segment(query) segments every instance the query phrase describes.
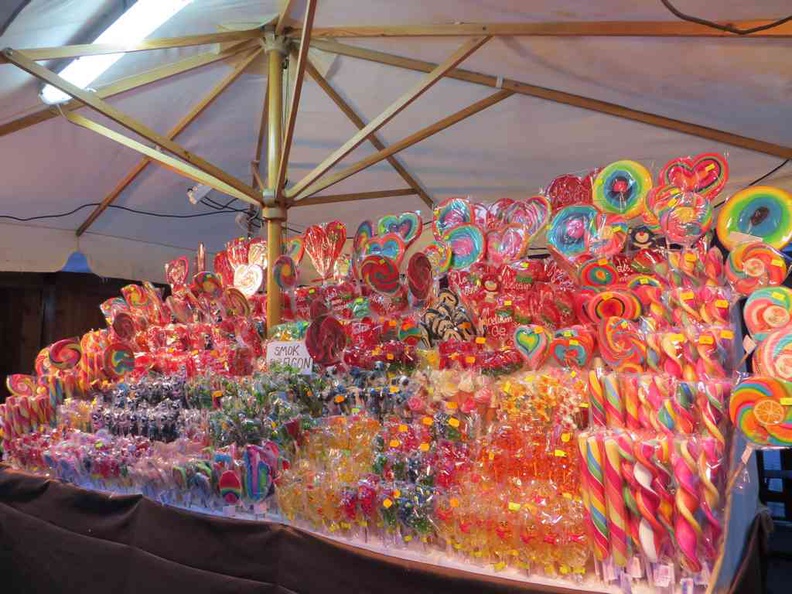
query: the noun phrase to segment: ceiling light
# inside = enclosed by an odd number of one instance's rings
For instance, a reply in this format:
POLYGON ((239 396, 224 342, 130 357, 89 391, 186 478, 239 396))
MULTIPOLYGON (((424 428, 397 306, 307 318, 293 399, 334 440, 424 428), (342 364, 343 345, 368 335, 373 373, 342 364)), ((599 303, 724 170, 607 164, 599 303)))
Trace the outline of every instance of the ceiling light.
MULTIPOLYGON (((107 44, 123 46, 132 46, 142 41, 177 13, 194 0, 138 0, 102 33, 94 40, 93 44, 107 44)), ((59 73, 62 78, 83 89, 87 87, 124 55, 122 52, 116 54, 98 55, 81 57, 71 62, 59 73)), ((56 104, 71 99, 69 95, 50 85, 46 85, 40 95, 42 101, 48 104, 56 104)))

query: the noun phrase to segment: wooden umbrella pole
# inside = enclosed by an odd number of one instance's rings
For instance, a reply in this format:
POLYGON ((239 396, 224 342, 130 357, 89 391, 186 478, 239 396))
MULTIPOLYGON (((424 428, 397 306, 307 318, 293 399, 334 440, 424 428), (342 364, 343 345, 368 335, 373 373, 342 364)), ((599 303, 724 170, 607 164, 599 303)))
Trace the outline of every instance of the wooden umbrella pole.
POLYGON ((286 208, 276 200, 279 193, 277 187, 282 149, 283 134, 282 130, 283 118, 283 61, 287 53, 284 38, 267 33, 265 37, 265 42, 268 55, 268 106, 267 129, 267 187, 264 193, 264 206, 261 217, 266 220, 267 238, 267 324, 269 329, 281 322, 281 295, 274 276, 274 263, 282 252, 282 224, 286 219, 286 208))

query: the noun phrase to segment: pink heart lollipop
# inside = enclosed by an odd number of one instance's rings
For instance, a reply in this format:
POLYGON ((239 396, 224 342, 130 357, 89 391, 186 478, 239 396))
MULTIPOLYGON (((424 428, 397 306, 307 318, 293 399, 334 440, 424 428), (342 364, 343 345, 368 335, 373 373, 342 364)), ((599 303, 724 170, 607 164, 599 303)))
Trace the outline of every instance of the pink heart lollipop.
POLYGON ((304 247, 321 278, 326 279, 332 271, 336 260, 342 251, 346 238, 346 229, 343 223, 336 221, 332 221, 323 225, 311 225, 304 234, 304 247))
POLYGON ((530 237, 525 228, 519 224, 504 225, 500 230, 492 230, 487 233, 487 254, 489 259, 492 264, 498 266, 521 259, 526 253, 529 246, 530 237))
POLYGON ((224 285, 229 286, 233 284, 234 270, 230 263, 226 251, 221 251, 216 254, 214 258, 214 272, 221 277, 224 285))
POLYGON ((189 274, 189 260, 185 255, 168 262, 165 266, 166 274, 166 280, 172 287, 185 285, 189 274))

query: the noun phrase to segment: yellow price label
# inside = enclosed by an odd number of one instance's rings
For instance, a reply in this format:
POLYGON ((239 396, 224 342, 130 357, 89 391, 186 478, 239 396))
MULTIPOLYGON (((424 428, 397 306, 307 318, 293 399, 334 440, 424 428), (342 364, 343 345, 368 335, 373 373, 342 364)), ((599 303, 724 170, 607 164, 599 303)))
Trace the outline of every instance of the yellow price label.
POLYGON ((771 264, 774 266, 780 266, 784 264, 783 260, 778 258, 775 258, 771 260, 771 264))
POLYGON ((571 434, 566 432, 561 434, 561 441, 565 443, 569 442, 571 438, 571 434))
POLYGON ((608 260, 605 258, 600 258, 598 261, 598 265, 600 266, 604 266, 608 264, 608 260))
POLYGON ((391 499, 387 498, 383 501, 383 504, 382 504, 385 509, 389 509, 393 504, 393 502, 391 499))
POLYGON ((504 303, 504 305, 508 307, 508 306, 512 306, 512 301, 510 300, 506 300, 504 303))
POLYGON ((459 507, 460 503, 458 499, 456 498, 451 498, 449 502, 451 507, 454 508, 455 508, 459 507))
POLYGON ((400 390, 398 386, 392 385, 390 387, 390 392, 391 394, 395 394, 399 392, 400 390))
POLYGON ((451 401, 447 401, 446 403, 446 407, 451 410, 453 410, 457 409, 458 406, 456 402, 451 401))
POLYGON ((334 402, 339 404, 345 401, 345 399, 346 399, 344 395, 338 395, 334 397, 334 402))
POLYGON ((386 359, 390 361, 394 360, 394 355, 392 353, 388 353, 386 356, 386 359))
POLYGON ((412 535, 405 535, 403 539, 405 543, 406 542, 408 543, 413 539, 412 535))
POLYGON ((729 304, 727 300, 723 299, 720 299, 715 301, 715 306, 719 308, 728 308, 729 304))
POLYGON ((567 455, 568 454, 564 451, 559 449, 555 449, 554 452, 554 456, 557 457, 566 457, 567 455))
POLYGON ((721 333, 721 338, 726 339, 733 339, 734 337, 734 332, 730 330, 723 330, 721 333))
POLYGON ((514 502, 509 502, 508 505, 508 510, 514 512, 520 511, 521 507, 522 507, 521 504, 514 502))
POLYGON ((397 489, 392 492, 392 496, 395 498, 397 498, 401 496, 401 494, 400 490, 397 489))
POLYGON ((389 446, 392 448, 396 448, 400 446, 401 444, 401 442, 397 439, 392 439, 391 441, 390 439, 389 446))
POLYGON ((579 341, 575 339, 573 339, 569 341, 569 344, 572 346, 579 346, 579 341))
POLYGON ((422 422, 425 426, 429 426, 433 425, 434 421, 432 417, 426 416, 422 418, 422 422))
POLYGON ((506 568, 506 563, 502 561, 501 561, 494 564, 493 567, 495 571, 501 571, 506 568))
POLYGON ((792 406, 792 398, 788 397, 786 398, 781 398, 780 400, 780 404, 784 406, 792 406))
POLYGON ((680 296, 682 299, 687 300, 693 299, 695 295, 692 291, 681 292, 680 296))
POLYGON ((421 443, 419 447, 419 450, 423 452, 425 452, 429 451, 430 447, 431 446, 427 443, 421 443))
POLYGON ((708 345, 714 344, 714 340, 712 336, 708 335, 703 335, 699 337, 699 344, 708 345))
POLYGON ((685 256, 685 260, 692 263, 693 261, 694 263, 697 259, 696 255, 692 253, 686 253, 685 256))
POLYGON ((453 418, 449 418, 448 423, 451 427, 455 428, 459 427, 460 423, 459 419, 452 417, 453 418))
POLYGON ((465 362, 469 364, 473 364, 476 362, 476 358, 473 356, 468 356, 465 358, 465 362))
POLYGON ((475 339, 475 343, 481 345, 482 345, 486 343, 486 338, 482 337, 478 337, 475 339))
POLYGON ((569 574, 570 570, 569 566, 565 565, 560 565, 559 568, 559 572, 563 575, 569 574))
POLYGON ((565 492, 561 495, 565 498, 569 500, 572 500, 573 498, 572 494, 567 492, 565 492))
POLYGON ((406 433, 408 430, 408 426, 405 424, 400 424, 398 427, 398 431, 401 433, 406 433))
POLYGON ((589 408, 590 406, 589 402, 587 401, 582 401, 579 405, 580 408, 589 408))

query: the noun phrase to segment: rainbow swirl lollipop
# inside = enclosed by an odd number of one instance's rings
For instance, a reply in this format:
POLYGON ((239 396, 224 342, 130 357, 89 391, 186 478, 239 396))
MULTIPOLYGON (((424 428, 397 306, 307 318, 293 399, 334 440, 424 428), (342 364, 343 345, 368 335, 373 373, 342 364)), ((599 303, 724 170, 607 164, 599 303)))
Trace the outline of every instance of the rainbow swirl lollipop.
POLYGON ((135 362, 135 358, 133 353, 126 344, 119 342, 113 342, 104 349, 104 370, 107 375, 112 378, 120 378, 134 369, 135 362))
POLYGON ((792 195, 781 189, 768 186, 753 186, 744 189, 731 196, 723 206, 719 214, 716 228, 719 239, 727 249, 731 250, 748 236, 761 239, 766 243, 778 249, 785 247, 792 238, 792 195))
POLYGON ((792 393, 792 383, 764 376, 754 376, 741 383, 733 390, 729 404, 729 414, 732 422, 750 441, 760 445, 787 446, 792 445, 792 409, 790 397, 792 393))
POLYGON ((455 227, 446 232, 442 240, 448 245, 452 253, 452 267, 455 269, 466 269, 478 262, 484 257, 486 249, 486 243, 485 238, 480 228, 474 224, 463 224, 455 227))
POLYGON ((613 290, 611 291, 606 291, 590 296, 586 302, 584 309, 586 314, 592 322, 597 322, 612 317, 616 317, 635 320, 640 317, 642 309, 640 303, 636 297, 630 293, 613 290))
POLYGON ((610 367, 618 371, 627 372, 642 372, 646 354, 646 344, 644 336, 635 322, 616 317, 604 319, 599 325, 598 340, 599 349, 603 359, 610 367))
POLYGON ((297 284, 297 270, 293 259, 289 256, 285 255, 281 255, 276 260, 273 266, 273 276, 278 287, 282 290, 292 289, 297 284))
POLYGON ((565 207, 558 211, 548 226, 547 235, 548 244, 564 257, 570 259, 581 255, 588 251, 589 241, 597 214, 597 210, 591 206, 578 206, 565 207))
POLYGON ((448 231, 461 225, 466 225, 473 222, 473 210, 471 204, 467 199, 459 198, 448 198, 442 202, 434 209, 433 232, 436 239, 441 240, 448 231))
POLYGON ((753 355, 754 368, 757 374, 792 382, 792 325, 768 333, 764 340, 760 342, 753 355))
POLYGON ((755 340, 763 340, 769 332, 788 325, 792 319, 792 290, 785 287, 766 287, 757 290, 751 294, 745 304, 743 314, 747 329, 755 340))
POLYGON ((452 261, 452 254, 451 250, 445 243, 439 242, 432 242, 423 249, 432 266, 434 276, 439 277, 448 272, 452 261))
POLYGON ((727 161, 724 156, 716 153, 706 153, 691 157, 682 157, 669 161, 662 169, 658 177, 659 183, 672 184, 688 191, 692 191, 702 195, 711 201, 719 194, 728 179, 729 170, 727 161))
POLYGON ((685 192, 669 202, 667 206, 655 211, 658 215, 662 232, 670 242, 687 246, 694 244, 699 238, 711 229, 713 222, 713 211, 710 201, 703 196, 690 192, 685 192))
POLYGON ((587 366, 593 356, 595 345, 595 339, 588 329, 582 326, 574 326, 557 330, 550 345, 550 352, 554 360, 562 367, 576 367, 581 368, 587 366))
POLYGON ((640 216, 645 208, 645 197, 653 185, 651 173, 641 164, 631 160, 622 160, 614 162, 602 169, 596 177, 592 186, 593 204, 602 212, 622 215, 626 218, 631 219, 640 216))
POLYGON ((53 367, 63 370, 68 369, 73 369, 80 361, 82 353, 79 338, 68 338, 57 341, 49 347, 49 358, 53 367))
POLYGON ((11 374, 6 377, 6 387, 13 396, 32 397, 36 395, 36 381, 34 377, 30 375, 18 374, 11 374))
POLYGON ((748 295, 758 288, 768 286, 780 286, 786 277, 788 271, 784 256, 776 249, 762 242, 761 241, 740 243, 730 252, 726 263, 725 272, 726 278, 734 290, 742 295, 748 295))
POLYGON ((607 258, 601 258, 588 261, 582 264, 578 270, 578 282, 582 287, 596 289, 600 289, 611 286, 617 283, 619 276, 616 268, 607 258))

